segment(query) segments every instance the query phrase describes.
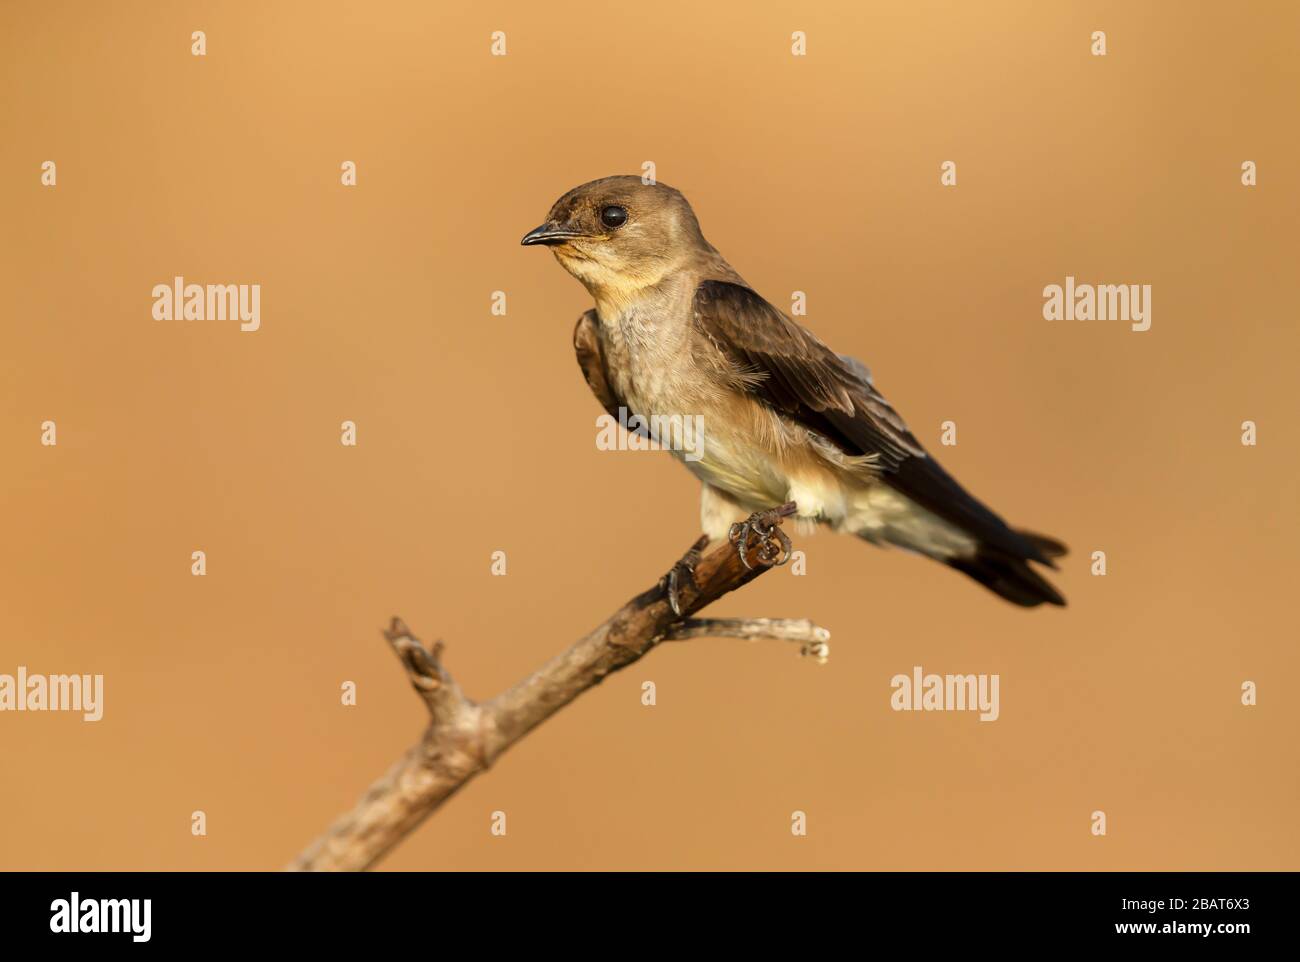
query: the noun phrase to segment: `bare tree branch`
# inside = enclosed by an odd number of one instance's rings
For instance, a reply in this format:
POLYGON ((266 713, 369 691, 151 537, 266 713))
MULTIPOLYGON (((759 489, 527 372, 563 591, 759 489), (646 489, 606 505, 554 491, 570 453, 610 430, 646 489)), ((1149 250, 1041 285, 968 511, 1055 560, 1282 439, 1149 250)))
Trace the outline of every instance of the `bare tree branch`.
POLYGON ((830 632, 807 619, 699 619, 687 618, 674 625, 664 637, 663 641, 679 641, 702 637, 726 637, 752 641, 767 640, 783 640, 801 643, 801 655, 814 657, 820 664, 828 661, 830 632))
MULTIPOLYGON (((667 596, 667 575, 654 587, 632 599, 597 628, 516 685, 488 702, 476 703, 466 698, 443 664, 441 641, 427 649, 397 617, 385 634, 430 714, 430 722, 418 743, 373 784, 357 804, 303 851, 288 868, 295 870, 359 870, 371 867, 471 778, 488 769, 498 756, 538 725, 608 675, 640 659, 661 642, 713 635, 749 639, 771 638, 801 642, 804 652, 824 661, 829 633, 808 621, 716 619, 695 619, 690 616, 761 574, 767 565, 747 567, 733 545, 724 545, 699 559, 692 576, 678 579, 680 617, 673 612, 667 596)), ((794 513, 793 503, 774 511, 778 519, 794 513)), ((765 560, 774 556, 771 551, 749 551, 765 560)), ((701 539, 692 550, 697 551, 708 541, 701 539)), ((751 550, 772 546, 749 544, 751 550)))

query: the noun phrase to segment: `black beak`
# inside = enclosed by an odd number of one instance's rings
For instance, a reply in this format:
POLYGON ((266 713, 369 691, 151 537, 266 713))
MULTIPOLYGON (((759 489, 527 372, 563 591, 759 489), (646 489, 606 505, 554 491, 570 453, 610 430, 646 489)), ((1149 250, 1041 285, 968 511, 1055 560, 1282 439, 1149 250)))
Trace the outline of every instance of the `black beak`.
POLYGON ((522 246, 542 245, 547 246, 554 246, 564 243, 569 239, 581 236, 579 233, 566 230, 552 223, 548 223, 535 228, 524 236, 521 241, 522 246))

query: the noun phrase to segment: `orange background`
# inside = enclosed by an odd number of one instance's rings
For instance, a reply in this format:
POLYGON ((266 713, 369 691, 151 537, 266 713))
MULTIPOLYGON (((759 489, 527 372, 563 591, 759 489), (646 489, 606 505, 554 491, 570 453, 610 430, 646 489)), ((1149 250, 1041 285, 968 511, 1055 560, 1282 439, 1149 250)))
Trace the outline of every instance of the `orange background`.
POLYGON ((839 350, 863 358, 912 427, 959 479, 1011 521, 1062 537, 1074 550, 1057 580, 1071 607, 1019 611, 937 564, 827 534, 801 539, 808 575, 772 572, 709 613, 813 617, 833 631, 831 662, 820 668, 785 644, 708 640, 666 647, 590 692, 502 758, 391 855, 384 868, 1299 869, 1295 603, 1297 564, 1296 228, 1300 9, 1294 3, 708 4, 7 3, 0 7, 2 280, 0 372, 0 671, 104 673, 105 719, 92 725, 71 714, 0 714, 0 867, 276 869, 343 811, 417 737, 425 712, 378 633, 391 614, 446 642, 449 665, 469 694, 487 698, 522 677, 657 578, 697 535, 699 485, 664 454, 597 451, 594 402, 574 364, 569 333, 590 299, 544 252, 517 245, 566 188, 649 161, 693 202, 708 237, 778 307, 806 290, 811 327, 839 350), (1001 674, 1001 720, 890 711, 890 677, 912 669, 1001 674), (1153 327, 1043 321, 1041 289, 1070 273, 1081 282, 1152 284, 1153 327), (261 283, 263 328, 151 319, 151 288, 180 273, 194 283, 261 283), (42 420, 57 420, 58 447, 39 445, 42 420), (491 31, 507 31, 508 56, 489 56, 491 31), (1258 447, 1240 445, 1242 420, 1259 423, 1258 447), (338 443, 343 419, 358 423, 358 447, 338 443), (58 187, 40 186, 40 163, 57 161, 58 187), (939 186, 942 161, 957 162, 958 187, 939 186), (808 56, 790 56, 791 31, 807 31, 808 56), (490 576, 490 553, 507 551, 509 575, 490 576), (342 161, 358 163, 358 187, 339 185, 342 161), (940 422, 952 419, 960 444, 939 447, 940 422), (1089 575, 1091 551, 1107 552, 1109 575, 1089 575), (1240 185, 1243 160, 1258 162, 1259 186, 1240 185), (358 683, 359 705, 340 706, 342 681, 358 683), (1089 55, 1095 29, 1107 31, 1109 56, 1089 55), (194 549, 208 552, 208 576, 190 576, 194 549), (1245 679, 1259 684, 1258 707, 1239 704, 1245 679), (808 813, 808 837, 791 837, 794 809, 808 813), (207 812, 209 836, 190 835, 193 810, 207 812), (494 289, 508 293, 508 316, 489 314, 494 289), (494 810, 507 812, 507 837, 489 835, 494 810), (1108 813, 1108 836, 1089 834, 1096 809, 1108 813), (207 31, 207 57, 189 54, 196 29, 207 31), (640 705, 644 680, 657 683, 658 705, 640 705))

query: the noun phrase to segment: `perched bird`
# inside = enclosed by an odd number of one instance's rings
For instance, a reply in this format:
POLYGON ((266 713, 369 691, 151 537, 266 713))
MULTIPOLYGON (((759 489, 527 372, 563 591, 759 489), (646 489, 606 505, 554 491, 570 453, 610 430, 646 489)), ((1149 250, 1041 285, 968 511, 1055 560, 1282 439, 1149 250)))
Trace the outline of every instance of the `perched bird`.
POLYGON ((1018 606, 1065 605, 1064 599, 1029 563, 1048 565, 1067 550, 1055 540, 1012 527, 965 491, 926 451, 874 385, 865 365, 839 354, 755 292, 704 237, 693 210, 680 191, 633 176, 613 176, 575 187, 555 202, 544 223, 524 236, 521 244, 549 246, 561 266, 585 286, 596 303, 578 321, 574 346, 590 387, 611 416, 623 409, 648 423, 677 416, 702 418, 702 443, 693 458, 680 449, 672 451, 703 483, 700 520, 711 541, 736 541, 743 561, 755 535, 760 549, 780 536, 772 506, 794 501, 797 519, 820 523, 879 545, 893 545, 941 561, 1018 606))

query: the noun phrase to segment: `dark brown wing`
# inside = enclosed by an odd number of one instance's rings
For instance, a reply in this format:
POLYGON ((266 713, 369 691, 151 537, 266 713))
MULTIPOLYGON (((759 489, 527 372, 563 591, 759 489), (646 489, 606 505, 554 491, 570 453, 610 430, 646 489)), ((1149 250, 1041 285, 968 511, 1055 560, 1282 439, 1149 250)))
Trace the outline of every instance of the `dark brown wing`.
POLYGON ((573 337, 577 361, 592 392, 605 410, 617 420, 620 415, 619 407, 626 407, 609 384, 598 334, 598 321, 594 310, 588 310, 578 320, 573 337))
POLYGON ((1019 558, 1049 563, 1037 547, 968 493, 929 456, 894 409, 874 387, 860 363, 843 358, 747 287, 722 281, 704 281, 693 298, 698 329, 741 368, 762 375, 751 388, 757 396, 783 414, 826 437, 851 455, 876 455, 881 480, 926 509, 962 529, 985 545, 1019 558))
POLYGON ((629 427, 630 414, 624 401, 615 392, 610 382, 598 333, 598 321, 595 310, 589 310, 580 317, 574 331, 574 346, 578 363, 593 394, 608 414, 621 424, 626 430, 646 438, 650 437, 648 426, 640 422, 636 428, 629 427))

